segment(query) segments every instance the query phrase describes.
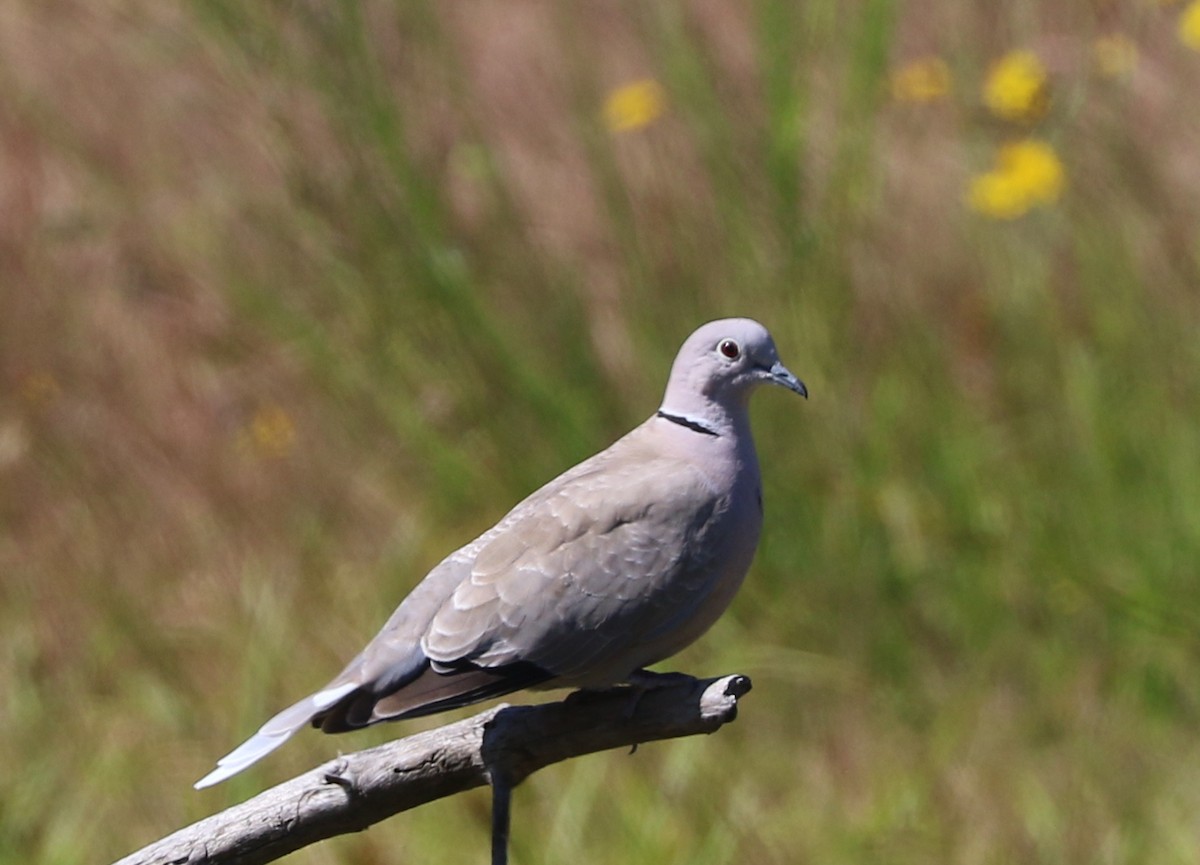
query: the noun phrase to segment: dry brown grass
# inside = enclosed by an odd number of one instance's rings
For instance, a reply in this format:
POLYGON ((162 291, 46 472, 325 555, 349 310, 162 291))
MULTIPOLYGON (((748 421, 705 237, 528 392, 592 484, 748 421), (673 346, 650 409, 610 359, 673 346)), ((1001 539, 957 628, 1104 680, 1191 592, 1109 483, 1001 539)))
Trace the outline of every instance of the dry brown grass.
MULTIPOLYGON (((1200 63, 1175 37, 1176 7, 1128 3, 986 6, 938 2, 610 4, 475 0, 470 4, 20 2, 0 8, 0 672, 7 691, 0 705, 0 860, 56 862, 117 855, 219 805, 188 784, 266 714, 336 670, 426 567, 538 483, 619 433, 652 406, 676 340, 704 317, 747 312, 768 322, 815 392, 811 407, 761 406, 763 464, 772 466, 767 545, 739 607, 684 663, 713 671, 742 664, 761 684, 729 738, 555 769, 523 789, 518 804, 518 859, 625 861, 1195 862, 1195 573, 1200 550, 1194 422, 1200 403, 1196 287, 1200 282, 1200 116, 1192 108, 1200 63), (1004 226, 968 213, 963 189, 1001 141, 1029 132, 988 119, 977 94, 990 61, 1014 46, 1035 50, 1051 72, 1052 108, 1035 130, 1062 154, 1069 190, 1053 209, 1004 226), (668 113, 643 131, 611 137, 599 118, 606 92, 643 76, 664 84, 668 113), (888 101, 887 69, 929 51, 946 57, 955 79, 950 98, 927 106, 888 101), (1135 41, 1140 60, 1128 79, 1108 80, 1091 67, 1094 37, 1118 31, 1135 41)), ((448 861, 483 853, 483 800, 468 799, 303 857, 448 861)), ((307 737, 227 795, 246 792, 354 742, 307 737)))

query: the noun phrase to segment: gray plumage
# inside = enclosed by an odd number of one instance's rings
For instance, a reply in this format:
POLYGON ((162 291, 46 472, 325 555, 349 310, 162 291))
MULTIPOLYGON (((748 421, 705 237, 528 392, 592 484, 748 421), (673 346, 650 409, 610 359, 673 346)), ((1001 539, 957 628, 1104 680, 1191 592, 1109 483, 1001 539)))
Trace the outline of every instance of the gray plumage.
POLYGON ((749 319, 728 319, 704 324, 685 341, 674 362, 661 409, 617 442, 542 487, 512 509, 497 525, 438 564, 400 605, 371 643, 328 685, 275 716, 194 786, 200 788, 216 784, 264 757, 307 723, 331 733, 442 711, 530 687, 606 688, 632 680, 646 667, 673 655, 707 630, 726 608, 740 585, 756 549, 762 521, 760 472, 746 412, 750 392, 760 383, 777 383, 807 397, 805 386, 782 365, 767 329, 749 319))

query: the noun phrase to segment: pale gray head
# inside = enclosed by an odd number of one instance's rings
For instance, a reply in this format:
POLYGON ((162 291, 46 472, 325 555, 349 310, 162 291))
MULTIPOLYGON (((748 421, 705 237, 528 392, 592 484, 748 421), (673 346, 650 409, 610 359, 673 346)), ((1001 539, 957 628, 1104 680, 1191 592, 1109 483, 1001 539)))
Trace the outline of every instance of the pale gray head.
POLYGON ((669 414, 717 423, 744 407, 751 391, 759 384, 768 383, 779 384, 807 398, 807 391, 803 383, 781 363, 771 334, 759 323, 750 319, 736 318, 710 322, 697 329, 683 344, 673 364, 661 411, 669 414))

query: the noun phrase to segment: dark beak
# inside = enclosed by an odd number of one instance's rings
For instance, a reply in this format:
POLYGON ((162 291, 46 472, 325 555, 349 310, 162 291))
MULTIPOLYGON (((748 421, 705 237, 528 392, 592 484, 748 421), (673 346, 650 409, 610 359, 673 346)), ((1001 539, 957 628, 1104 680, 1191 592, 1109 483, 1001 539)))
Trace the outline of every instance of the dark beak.
POLYGON ((772 381, 797 393, 803 397, 808 398, 807 387, 778 360, 769 368, 768 373, 772 381))

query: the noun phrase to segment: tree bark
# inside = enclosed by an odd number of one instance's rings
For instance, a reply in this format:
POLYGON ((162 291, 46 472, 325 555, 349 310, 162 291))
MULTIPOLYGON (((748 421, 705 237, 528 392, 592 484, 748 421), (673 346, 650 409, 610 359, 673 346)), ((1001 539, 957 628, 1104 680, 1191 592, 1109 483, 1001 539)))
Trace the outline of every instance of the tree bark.
POLYGON ((648 690, 626 688, 600 693, 576 692, 560 702, 531 706, 499 706, 456 723, 336 759, 268 790, 251 799, 180 830, 120 860, 116 865, 253 865, 270 862, 314 842, 340 834, 362 830, 389 816, 443 797, 488 784, 494 774, 514 786, 539 768, 584 754, 651 741, 713 732, 736 717, 738 699, 751 689, 748 677, 732 675, 703 681, 682 676, 648 690))

